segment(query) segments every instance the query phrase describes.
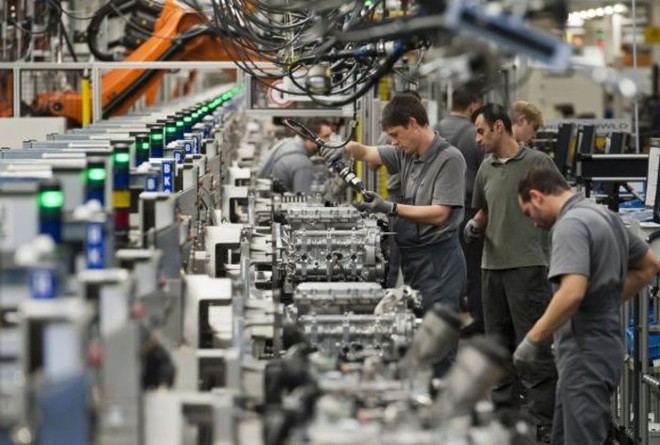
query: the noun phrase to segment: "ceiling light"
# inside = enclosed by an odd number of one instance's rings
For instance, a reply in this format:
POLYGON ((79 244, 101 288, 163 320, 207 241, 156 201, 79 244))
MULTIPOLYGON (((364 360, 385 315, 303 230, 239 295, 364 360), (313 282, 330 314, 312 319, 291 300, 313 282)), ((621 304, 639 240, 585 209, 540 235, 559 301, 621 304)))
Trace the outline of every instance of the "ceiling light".
POLYGON ((613 6, 614 12, 619 14, 623 13, 627 11, 627 7, 625 5, 621 4, 617 4, 613 6))

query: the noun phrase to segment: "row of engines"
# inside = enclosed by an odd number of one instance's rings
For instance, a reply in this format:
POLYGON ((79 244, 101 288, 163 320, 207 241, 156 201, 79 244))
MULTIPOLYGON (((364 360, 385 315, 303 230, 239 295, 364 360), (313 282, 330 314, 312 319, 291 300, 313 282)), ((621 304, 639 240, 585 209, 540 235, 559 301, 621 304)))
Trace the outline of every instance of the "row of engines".
POLYGON ((436 306, 421 319, 421 295, 407 286, 390 289, 383 286, 388 267, 386 219, 362 215, 348 203, 347 195, 321 164, 313 194, 305 195, 275 193, 269 180, 256 179, 253 168, 272 141, 262 135, 262 122, 251 118, 239 89, 226 85, 199 104, 183 102, 146 114, 105 121, 43 141, 30 141, 23 151, 0 151, 0 220, 25 221, 23 230, 0 231, 2 263, 0 303, 0 443, 151 445, 226 444, 480 443, 507 444, 522 434, 517 426, 498 421, 480 399, 500 374, 505 359, 498 347, 483 338, 461 348, 456 364, 444 381, 433 381, 432 365, 445 356, 458 341, 460 322, 456 314, 436 306), (40 214, 35 203, 45 199, 37 185, 44 176, 61 182, 65 201, 59 220, 62 236, 54 245, 32 240, 38 229, 32 221, 55 213, 40 214), (117 139, 131 141, 180 115, 200 121, 166 145, 161 155, 137 162, 137 145, 129 150, 113 145, 117 139), (91 176, 108 180, 92 192, 106 201, 100 206, 86 199, 88 190, 80 190, 80 175, 91 176), (51 298, 35 298, 48 285, 58 282, 51 298), (100 175, 99 164, 112 174, 100 175), (188 155, 182 147, 197 147, 188 155), (144 190, 155 183, 158 190, 144 190))

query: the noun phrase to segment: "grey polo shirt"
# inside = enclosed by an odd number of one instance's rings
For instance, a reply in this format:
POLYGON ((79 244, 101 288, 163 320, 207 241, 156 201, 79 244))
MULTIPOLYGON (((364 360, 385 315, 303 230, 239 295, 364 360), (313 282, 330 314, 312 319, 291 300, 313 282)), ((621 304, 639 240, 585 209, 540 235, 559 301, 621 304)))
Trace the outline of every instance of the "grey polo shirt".
POLYGON ((303 139, 297 136, 292 138, 288 138, 273 146, 267 154, 259 171, 259 177, 270 177, 279 180, 287 190, 296 193, 309 193, 311 189, 311 185, 315 169, 313 164, 310 159, 310 152, 305 148, 303 139))
POLYGON ((517 193, 518 183, 531 166, 540 165, 556 166, 551 158, 543 153, 523 146, 519 152, 504 164, 491 155, 485 159, 478 171, 475 183, 472 205, 475 209, 483 208, 488 211, 488 224, 485 232, 482 269, 498 270, 534 266, 547 266, 548 234, 535 227, 531 219, 525 216, 518 205, 517 193))
POLYGON ((625 227, 619 216, 598 206, 579 195, 575 195, 565 203, 551 232, 552 238, 552 257, 549 276, 554 286, 558 286, 561 276, 569 274, 583 275, 588 278, 586 294, 573 318, 573 322, 557 333, 557 338, 561 341, 570 341, 575 337, 583 349, 585 347, 598 351, 608 346, 605 341, 621 342, 619 315, 627 269, 641 259, 650 247, 645 242, 630 233, 625 227))
POLYGON ((471 207, 475 179, 478 170, 485 156, 485 152, 480 148, 476 142, 476 128, 470 120, 463 116, 449 115, 442 119, 435 127, 439 134, 443 137, 460 151, 464 157, 466 162, 466 207, 471 207))
POLYGON ((458 227, 463 217, 463 211, 465 187, 465 160, 459 151, 436 134, 431 146, 423 156, 407 155, 395 146, 387 145, 378 147, 379 154, 389 173, 400 175, 403 198, 402 202, 420 206, 437 205, 444 205, 452 208, 450 215, 442 225, 419 224, 420 244, 425 245, 434 244, 450 237, 458 227))

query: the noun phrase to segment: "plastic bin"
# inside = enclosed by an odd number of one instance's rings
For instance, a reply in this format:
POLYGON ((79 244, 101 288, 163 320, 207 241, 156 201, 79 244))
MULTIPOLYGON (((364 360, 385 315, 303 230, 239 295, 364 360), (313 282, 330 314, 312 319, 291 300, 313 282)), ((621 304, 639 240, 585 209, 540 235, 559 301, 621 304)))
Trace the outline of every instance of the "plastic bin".
MULTIPOLYGON (((649 334, 648 344, 649 352, 648 357, 650 360, 654 360, 660 358, 660 334, 649 334)), ((634 352, 634 327, 630 327, 625 330, 626 341, 628 353, 632 355, 634 352)))

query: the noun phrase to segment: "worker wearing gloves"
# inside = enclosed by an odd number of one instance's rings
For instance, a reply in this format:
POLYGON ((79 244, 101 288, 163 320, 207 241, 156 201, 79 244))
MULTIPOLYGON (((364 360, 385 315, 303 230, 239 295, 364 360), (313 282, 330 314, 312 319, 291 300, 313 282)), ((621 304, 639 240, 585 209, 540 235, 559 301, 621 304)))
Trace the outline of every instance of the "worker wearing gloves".
MULTIPOLYGON (((400 173, 402 197, 399 204, 384 200, 376 193, 368 192, 372 201, 365 200, 357 206, 361 211, 395 216, 393 227, 397 244, 400 249, 402 271, 405 283, 421 292, 425 311, 438 301, 458 312, 460 299, 465 287, 465 262, 458 238, 458 228, 463 216, 465 177, 466 164, 462 154, 434 132, 429 123, 426 110, 420 100, 411 95, 402 94, 391 99, 382 112, 382 127, 392 141, 392 145, 378 146, 367 146, 354 142, 347 143, 345 149, 321 148, 321 154, 330 164, 346 154, 356 159, 386 166, 389 173, 400 173)), ((455 355, 455 351, 435 370, 439 376, 449 367, 455 355)))
POLYGON ((519 368, 534 366, 540 352, 553 334, 559 375, 552 444, 585 445, 606 443, 610 417, 610 399, 622 373, 624 352, 620 324, 620 303, 638 293, 658 272, 658 260, 646 243, 629 233, 618 216, 572 192, 562 176, 553 168, 545 166, 531 168, 517 186, 521 210, 540 228, 551 230, 552 240, 552 253, 549 274, 555 292, 550 304, 545 312, 529 331, 514 353, 514 365, 519 368))
MULTIPOLYGON (((486 335, 502 339, 511 353, 542 314, 549 303, 552 294, 547 275, 547 235, 533 225, 518 206, 517 187, 520 180, 531 166, 538 165, 554 166, 552 159, 542 152, 532 150, 518 143, 512 133, 512 123, 505 108, 496 104, 487 104, 474 112, 472 118, 477 129, 477 143, 488 154, 478 171, 474 186, 472 207, 478 210, 474 218, 465 225, 464 236, 466 243, 476 237, 484 236, 484 247, 482 261, 482 299, 486 335)), ((542 348, 539 360, 532 369, 516 373, 512 366, 492 392, 492 400, 497 409, 519 409, 522 395, 526 392, 528 411, 537 427, 537 439, 541 442, 549 441, 554 409, 554 399, 557 375, 549 343, 542 348)))

